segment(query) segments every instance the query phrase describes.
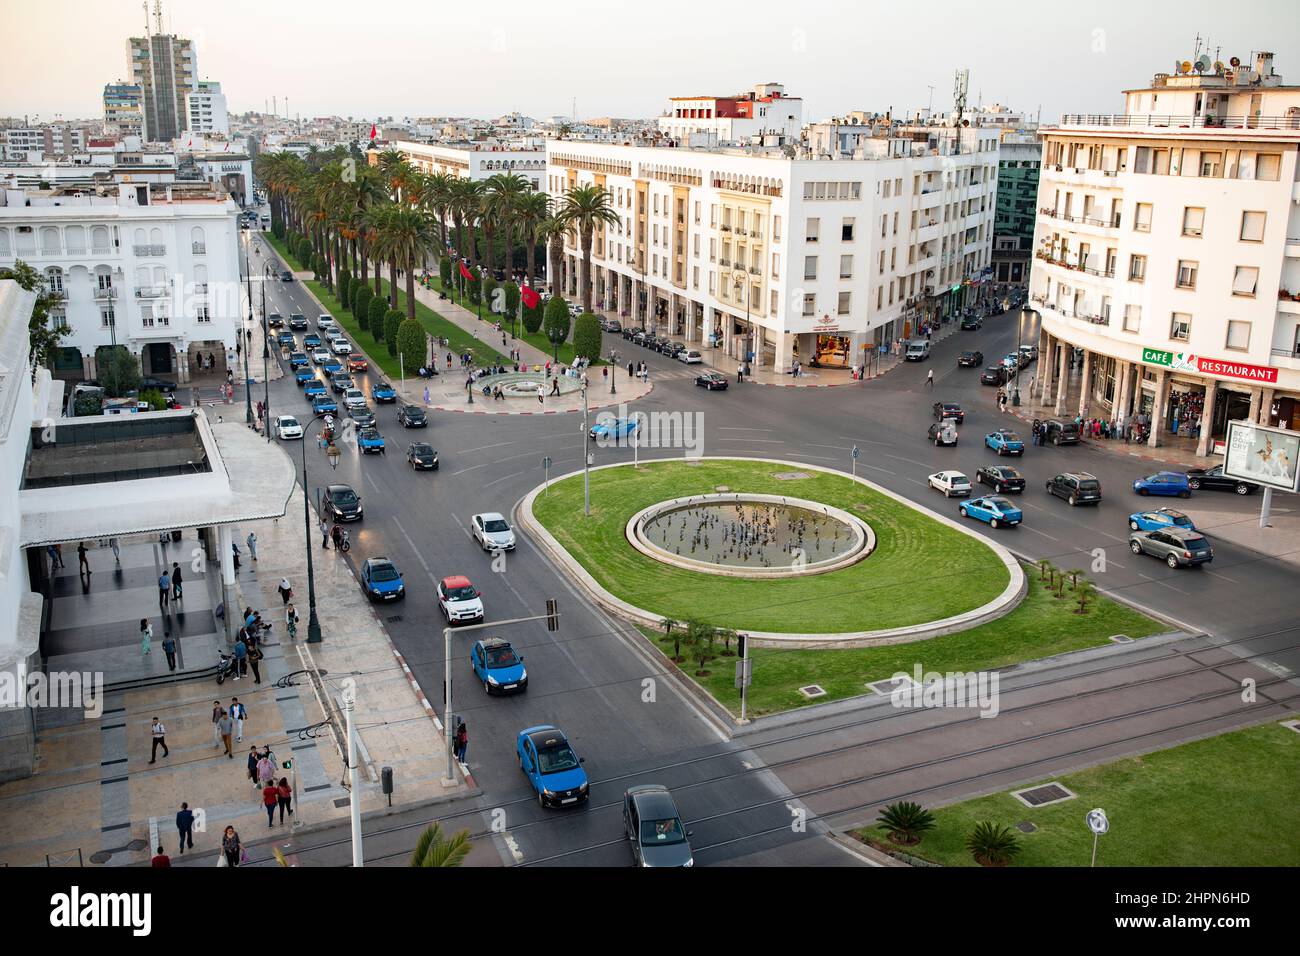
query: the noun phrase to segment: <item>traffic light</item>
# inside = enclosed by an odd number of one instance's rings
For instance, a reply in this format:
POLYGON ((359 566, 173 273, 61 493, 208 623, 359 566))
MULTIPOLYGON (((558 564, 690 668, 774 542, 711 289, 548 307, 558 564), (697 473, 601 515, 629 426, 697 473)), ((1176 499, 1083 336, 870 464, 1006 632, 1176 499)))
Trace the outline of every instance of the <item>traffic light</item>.
POLYGON ((547 630, 551 632, 558 632, 558 602, 554 599, 547 599, 546 604, 547 626, 547 630))
POLYGON ((737 635, 737 652, 739 657, 744 658, 746 653, 747 634, 741 633, 737 635))

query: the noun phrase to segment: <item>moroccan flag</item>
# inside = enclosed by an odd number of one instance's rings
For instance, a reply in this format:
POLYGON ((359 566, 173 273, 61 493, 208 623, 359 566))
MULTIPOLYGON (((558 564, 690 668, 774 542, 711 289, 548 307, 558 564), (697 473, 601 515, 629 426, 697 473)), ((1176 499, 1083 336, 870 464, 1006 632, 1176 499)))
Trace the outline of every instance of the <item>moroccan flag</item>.
POLYGON ((521 296, 524 306, 530 309, 536 308, 540 302, 540 296, 536 291, 525 285, 521 289, 521 296))
POLYGON ((372 124, 372 128, 370 132, 369 138, 372 142, 377 139, 378 133, 376 125, 372 124))
POLYGON ((459 263, 459 268, 461 276, 465 279, 470 281, 474 281, 474 276, 466 266, 462 259, 459 263))

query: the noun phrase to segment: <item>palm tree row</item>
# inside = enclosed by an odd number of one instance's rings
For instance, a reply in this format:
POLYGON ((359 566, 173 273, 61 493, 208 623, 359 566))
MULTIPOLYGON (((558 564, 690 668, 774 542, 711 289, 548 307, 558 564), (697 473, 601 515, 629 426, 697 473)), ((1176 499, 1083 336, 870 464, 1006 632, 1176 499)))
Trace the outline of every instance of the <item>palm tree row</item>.
POLYGON ((257 160, 257 176, 267 188, 272 208, 272 229, 280 239, 287 231, 305 236, 328 265, 322 280, 332 290, 345 270, 365 284, 370 281, 369 264, 376 264, 373 279, 376 296, 381 292, 381 263, 389 270, 390 308, 396 308, 398 272, 405 274, 407 317, 414 317, 415 271, 453 246, 476 269, 496 263, 497 242, 501 242, 508 272, 518 244, 525 250, 524 284, 535 287, 537 245, 546 247, 551 288, 558 293, 566 238, 576 238, 582 253, 580 286, 583 309, 591 311, 591 257, 595 231, 620 222, 607 190, 598 186, 576 186, 555 199, 531 189, 525 178, 509 172, 478 181, 437 173, 427 174, 412 166, 398 150, 386 150, 374 166, 360 163, 342 147, 303 160, 290 153, 264 154, 257 160), (475 230, 482 233, 485 257, 481 263, 475 230))

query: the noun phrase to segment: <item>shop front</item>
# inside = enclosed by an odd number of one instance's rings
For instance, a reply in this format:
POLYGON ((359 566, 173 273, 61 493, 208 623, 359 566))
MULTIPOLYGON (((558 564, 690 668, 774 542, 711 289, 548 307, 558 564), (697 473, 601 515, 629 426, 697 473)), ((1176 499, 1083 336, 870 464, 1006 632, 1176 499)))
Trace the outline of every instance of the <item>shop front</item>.
POLYGON ((1204 384, 1184 379, 1175 378, 1171 380, 1164 427, 1169 434, 1193 438, 1199 437, 1204 409, 1205 391, 1204 384))
POLYGON ((1275 399, 1271 404, 1269 412, 1269 424, 1278 427, 1300 430, 1300 399, 1284 396, 1275 399))

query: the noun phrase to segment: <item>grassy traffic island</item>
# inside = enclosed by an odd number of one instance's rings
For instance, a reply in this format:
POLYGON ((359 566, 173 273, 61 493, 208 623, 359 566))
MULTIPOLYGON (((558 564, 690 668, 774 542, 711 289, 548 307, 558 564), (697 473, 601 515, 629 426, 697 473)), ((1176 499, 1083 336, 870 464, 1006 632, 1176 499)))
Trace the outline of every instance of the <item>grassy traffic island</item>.
POLYGON ((1134 866, 1213 867, 1238 866, 1300 867, 1300 829, 1294 825, 1295 807, 1300 801, 1300 778, 1294 770, 1300 758, 1300 734, 1273 722, 1052 778, 1077 797, 1032 809, 1005 792, 928 811, 911 809, 890 819, 894 826, 904 825, 906 833, 880 823, 852 833, 856 838, 891 853, 904 853, 913 860, 949 866, 976 866, 975 848, 1001 847, 992 862, 982 853, 984 865, 1088 867, 1094 842, 1083 818, 1094 806, 1106 810, 1111 830, 1099 840, 1097 866, 1134 866), (1018 828, 1026 822, 1034 826, 1030 833, 1018 828))

